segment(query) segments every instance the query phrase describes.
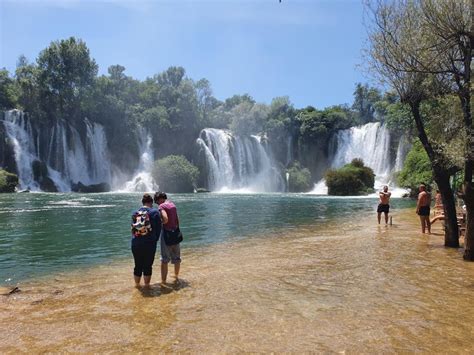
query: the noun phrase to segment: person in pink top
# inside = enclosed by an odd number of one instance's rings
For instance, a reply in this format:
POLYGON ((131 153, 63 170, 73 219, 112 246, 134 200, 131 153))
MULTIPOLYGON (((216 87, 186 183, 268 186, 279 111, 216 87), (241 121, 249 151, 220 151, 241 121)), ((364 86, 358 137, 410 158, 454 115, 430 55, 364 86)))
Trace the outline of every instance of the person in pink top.
POLYGON ((176 207, 172 201, 168 200, 165 192, 157 192, 154 196, 154 202, 159 205, 162 221, 163 228, 160 237, 161 269, 162 284, 166 283, 168 271, 168 265, 170 261, 174 266, 175 283, 179 282, 178 275, 179 277, 181 259, 180 254, 180 248, 179 241, 173 243, 172 236, 180 234, 179 227, 179 220, 176 207))

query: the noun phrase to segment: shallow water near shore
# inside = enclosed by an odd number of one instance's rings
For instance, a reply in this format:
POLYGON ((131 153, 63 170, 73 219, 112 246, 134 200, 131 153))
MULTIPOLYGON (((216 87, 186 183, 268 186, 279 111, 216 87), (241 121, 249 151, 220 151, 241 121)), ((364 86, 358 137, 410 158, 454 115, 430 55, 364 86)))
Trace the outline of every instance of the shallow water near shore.
POLYGON ((413 208, 394 210, 394 226, 377 226, 369 202, 365 201, 357 214, 339 206, 340 218, 327 218, 320 221, 303 220, 295 227, 283 225, 267 233, 261 228, 259 237, 246 236, 232 237, 212 243, 192 243, 183 250, 182 280, 180 285, 170 284, 163 288, 156 284, 149 291, 133 289, 131 277, 132 262, 128 259, 112 258, 101 265, 74 268, 20 283, 21 292, 0 298, 0 321, 4 329, 0 335, 0 352, 35 351, 83 351, 87 352, 184 351, 204 352, 267 351, 382 352, 473 352, 474 312, 471 301, 474 290, 474 264, 462 262, 462 250, 445 249, 439 225, 430 236, 421 234, 413 208))

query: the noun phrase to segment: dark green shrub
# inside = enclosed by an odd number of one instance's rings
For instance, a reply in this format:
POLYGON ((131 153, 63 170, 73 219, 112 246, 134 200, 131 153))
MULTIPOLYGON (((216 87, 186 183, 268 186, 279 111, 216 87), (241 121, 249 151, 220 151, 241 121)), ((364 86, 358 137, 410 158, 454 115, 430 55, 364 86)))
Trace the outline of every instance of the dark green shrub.
POLYGON ((153 176, 159 185, 160 190, 168 192, 193 192, 199 172, 198 168, 188 161, 184 156, 170 155, 155 162, 152 173, 153 176))
POLYGON ((329 195, 347 196, 354 195, 363 195, 373 191, 374 181, 375 175, 372 169, 364 165, 362 159, 354 159, 352 162, 339 169, 335 170, 334 169, 327 171, 325 177, 329 195))
POLYGON ((17 175, 10 173, 2 169, 0 169, 0 193, 8 193, 15 192, 15 188, 18 184, 19 180, 17 175))

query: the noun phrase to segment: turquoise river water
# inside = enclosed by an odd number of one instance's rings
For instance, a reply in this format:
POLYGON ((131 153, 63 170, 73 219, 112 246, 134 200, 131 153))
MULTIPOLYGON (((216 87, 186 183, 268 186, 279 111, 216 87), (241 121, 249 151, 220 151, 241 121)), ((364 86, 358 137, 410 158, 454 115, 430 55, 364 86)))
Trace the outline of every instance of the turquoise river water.
MULTIPOLYGON (((0 199, 0 284, 11 284, 38 276, 106 263, 117 259, 130 257, 129 242, 130 215, 134 209, 140 206, 141 194, 108 193, 104 194, 60 194, 30 193, 26 194, 1 194, 0 199)), ((377 200, 373 198, 331 198, 300 194, 267 194, 245 195, 219 194, 177 194, 170 197, 178 206, 183 232, 186 238, 185 247, 190 248, 244 238, 270 237, 275 233, 286 233, 302 225, 312 225, 316 228, 324 222, 370 213, 376 208, 377 200)), ((393 199, 392 204, 394 210, 414 205, 412 201, 393 199)))

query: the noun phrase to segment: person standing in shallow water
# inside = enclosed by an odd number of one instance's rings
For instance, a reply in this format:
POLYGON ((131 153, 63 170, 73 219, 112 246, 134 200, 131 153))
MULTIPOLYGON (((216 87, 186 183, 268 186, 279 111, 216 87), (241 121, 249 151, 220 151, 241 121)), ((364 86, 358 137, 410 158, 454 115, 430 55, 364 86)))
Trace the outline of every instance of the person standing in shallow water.
POLYGON ((429 217, 430 213, 431 196, 426 190, 426 186, 422 183, 419 187, 419 192, 418 196, 416 212, 420 218, 422 233, 426 233, 425 232, 427 228, 428 234, 431 234, 431 225, 429 217))
POLYGON ((160 239, 161 265, 161 270, 162 284, 166 283, 168 272, 168 265, 170 261, 174 266, 174 272, 175 282, 179 282, 179 276, 181 260, 180 253, 180 247, 179 243, 174 245, 166 245, 164 233, 175 233, 179 228, 179 220, 176 207, 172 201, 168 200, 165 192, 156 192, 154 198, 154 202, 159 205, 161 218, 163 225, 160 239))
POLYGON ((131 227, 132 235, 131 244, 131 248, 135 264, 133 273, 136 288, 140 287, 141 276, 143 275, 144 283, 145 287, 149 287, 152 274, 152 268, 154 261, 157 245, 157 241, 160 235, 161 227, 161 220, 159 211, 153 207, 153 199, 150 194, 144 194, 142 200, 142 207, 133 213, 131 227))
POLYGON ((377 211, 378 224, 380 224, 382 211, 384 213, 385 217, 385 224, 389 223, 388 222, 389 207, 389 202, 391 195, 391 194, 388 190, 388 186, 383 186, 383 191, 379 192, 379 194, 380 202, 378 206, 377 211))

